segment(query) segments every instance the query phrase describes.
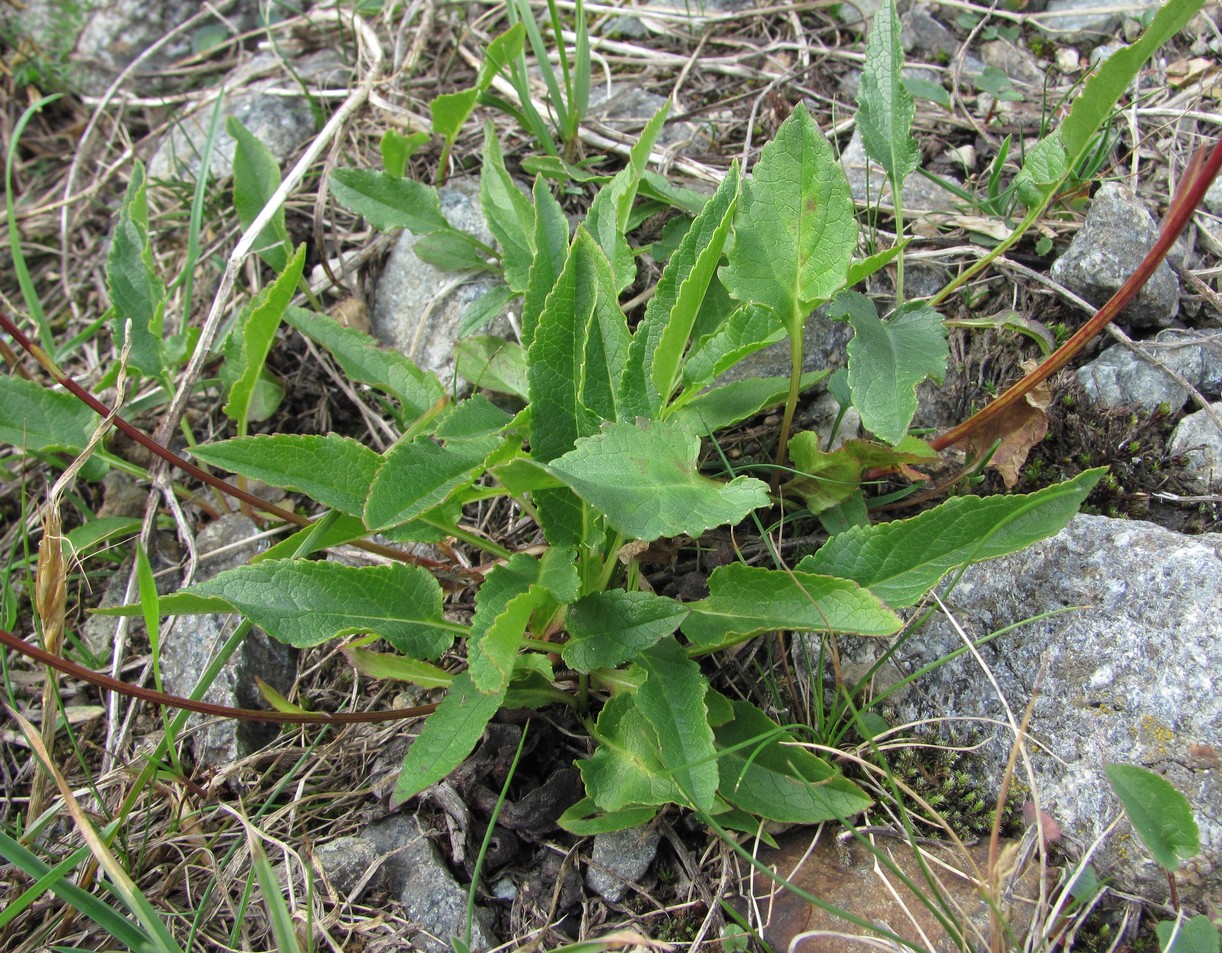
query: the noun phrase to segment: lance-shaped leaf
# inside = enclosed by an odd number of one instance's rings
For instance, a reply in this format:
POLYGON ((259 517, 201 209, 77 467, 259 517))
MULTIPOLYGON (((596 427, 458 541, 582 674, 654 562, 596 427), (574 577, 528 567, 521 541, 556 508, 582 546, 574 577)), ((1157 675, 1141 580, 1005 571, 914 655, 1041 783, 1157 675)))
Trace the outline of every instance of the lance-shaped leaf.
POLYGON ((638 827, 650 821, 657 813, 656 807, 635 807, 609 813, 599 812, 597 805, 591 797, 585 797, 567 809, 556 822, 558 826, 578 836, 586 837, 638 827))
POLYGON ((867 155, 881 164, 897 189, 905 177, 918 167, 921 152, 910 130, 916 107, 902 79, 903 54, 900 42, 900 25, 893 0, 886 0, 876 12, 866 48, 864 65, 858 95, 859 108, 857 122, 867 155))
POLYGON ((855 527, 830 539, 819 551, 803 559, 797 568, 804 572, 822 573, 854 580, 896 608, 913 604, 955 567, 1012 553, 1063 529, 1105 470, 1093 468, 1070 480, 1023 496, 955 497, 932 509, 905 520, 855 527))
POLYGON ((939 382, 944 378, 949 355, 945 329, 940 315, 922 301, 903 304, 888 321, 878 319, 872 302, 863 295, 851 292, 839 296, 834 304, 833 318, 847 317, 854 329, 854 336, 848 346, 849 363, 848 380, 854 405, 859 412, 864 426, 880 438, 891 443, 898 443, 905 435, 917 407, 916 386, 927 377, 939 382))
POLYGON ((380 530, 406 523, 442 503, 459 486, 473 479, 475 471, 491 449, 477 442, 471 445, 460 444, 456 449, 442 447, 425 435, 412 440, 402 440, 389 449, 370 486, 364 509, 365 522, 372 530, 380 530))
POLYGON ((192 448, 192 455, 202 462, 275 486, 304 493, 316 501, 346 514, 358 516, 363 512, 367 490, 382 462, 379 455, 356 440, 332 433, 325 435, 276 434, 240 437, 192 448))
POLYGON ((534 226, 534 245, 536 253, 530 267, 522 305, 521 340, 523 347, 529 348, 534 338, 534 332, 546 300, 563 268, 570 243, 569 223, 567 217, 542 176, 538 176, 533 184, 534 226))
POLYGON ((506 282, 513 291, 521 293, 526 290, 529 269, 535 255, 535 238, 534 233, 535 213, 530 202, 518 188, 506 170, 499 142, 494 128, 489 122, 485 127, 485 136, 480 184, 480 201, 489 229, 501 247, 503 271, 506 282))
MULTIPOLYGON (((783 403, 788 395, 791 381, 787 378, 769 377, 744 379, 708 389, 676 409, 668 419, 690 427, 698 433, 709 435, 783 403)), ((801 376, 799 386, 802 391, 809 389, 830 372, 824 370, 810 372, 801 376)))
POLYGON ((107 261, 106 280, 114 315, 113 336, 120 349, 126 340, 126 324, 131 323, 130 365, 146 375, 156 377, 164 371, 163 323, 165 299, 165 286, 154 269, 148 230, 147 181, 143 164, 136 160, 124 200, 121 206, 107 261))
POLYGON ((685 534, 696 537, 714 526, 739 522, 755 509, 768 504, 767 487, 761 481, 741 476, 723 484, 702 476, 698 470, 699 439, 691 430, 673 422, 642 421, 638 424, 607 423, 599 434, 579 440, 576 447, 548 467, 585 502, 604 515, 612 527, 629 538, 646 541, 685 534))
MULTIPOLYGON (((226 123, 226 130, 235 141, 233 165, 233 194, 234 206, 243 229, 249 228, 282 184, 279 164, 268 148, 244 126, 236 116, 230 116, 226 123)), ((282 272, 287 266, 292 245, 286 226, 284 210, 281 204, 257 238, 254 249, 265 262, 277 272, 282 272)))
POLYGON ((392 805, 400 804, 446 776, 465 760, 482 736, 488 723, 500 708, 503 696, 483 694, 475 688, 467 672, 455 677, 445 698, 427 720, 420 734, 409 748, 391 799, 392 805))
POLYGON ((843 285, 858 234, 848 183, 829 146, 803 104, 799 103, 771 142, 764 146, 751 178, 744 183, 735 222, 733 239, 720 274, 722 282, 734 298, 772 308, 789 329, 843 285))
POLYGON ((661 761, 675 782, 686 794, 690 804, 702 810, 712 810, 718 782, 718 770, 712 732, 704 699, 709 686, 697 663, 690 659, 675 639, 667 637, 640 654, 637 661, 648 677, 635 694, 636 706, 657 733, 661 761))
POLYGON ((414 180, 397 177, 384 172, 350 168, 333 171, 330 181, 331 191, 342 205, 364 218, 374 228, 384 231, 396 228, 404 228, 416 234, 427 234, 452 228, 441 212, 437 190, 414 180))
POLYGON ((420 369, 408 358, 396 351, 382 346, 368 334, 341 324, 329 316, 291 306, 285 314, 285 321, 304 335, 328 350, 351 381, 365 384, 391 395, 399 401, 408 421, 424 415, 446 394, 435 375, 420 369))
POLYGON ((224 348, 225 360, 221 370, 221 379, 228 391, 228 400, 222 411, 233 420, 244 422, 249 419, 266 358, 275 339, 276 331, 300 280, 304 266, 306 245, 302 244, 275 282, 261 291, 243 312, 225 340, 224 348))
POLYGON ((423 568, 401 564, 357 568, 334 562, 295 560, 265 561, 235 568, 184 591, 180 595, 223 601, 279 640, 295 647, 310 647, 341 635, 365 631, 379 635, 405 655, 423 660, 436 657, 452 645, 455 626, 442 618, 442 593, 438 582, 423 568))
POLYGON ((1120 800, 1127 817, 1143 843, 1163 869, 1173 873, 1182 861, 1196 856, 1200 851, 1199 829, 1189 801, 1166 779, 1142 767, 1125 764, 1107 764, 1104 769, 1109 783, 1120 800))
POLYGON ((685 797, 659 758, 659 741, 655 730, 637 707, 633 695, 625 693, 611 697, 599 713, 595 733, 598 745, 592 757, 578 763, 588 794, 602 811, 617 812, 629 807, 686 802, 685 797))
POLYGON ((570 638, 562 650, 564 662, 578 671, 587 673, 598 668, 612 668, 634 659, 643 651, 674 631, 689 612, 685 607, 672 599, 645 592, 631 592, 618 589, 592 593, 575 602, 568 611, 566 623, 570 638))
POLYGON ((709 579, 710 597, 687 604, 690 614, 680 628, 697 645, 710 647, 770 631, 784 629, 875 636, 892 635, 902 627, 902 621, 876 596, 853 581, 805 571, 789 572, 732 564, 716 569, 709 579))
POLYGON ((662 405, 668 402, 678 383, 680 366, 702 304, 715 275, 731 227, 739 185, 738 166, 735 162, 713 196, 696 217, 667 264, 641 321, 634 332, 622 386, 625 404, 632 405, 620 411, 631 416, 656 417, 662 405))
POLYGON ((729 802, 754 815, 781 822, 811 824, 853 817, 870 806, 871 799, 824 760, 793 744, 795 739, 753 705, 742 701, 732 702, 734 719, 716 729, 716 741, 719 749, 720 783, 719 793, 729 802))
POLYGON ((696 344, 683 364, 682 373, 686 389, 684 395, 698 392, 713 382, 715 378, 750 355, 784 338, 785 330, 776 313, 770 309, 744 304, 732 312, 720 328, 696 344))
POLYGON ((86 445, 99 419, 90 408, 70 394, 50 390, 37 382, 6 374, 0 376, 0 441, 30 452, 53 450, 79 451, 86 445))

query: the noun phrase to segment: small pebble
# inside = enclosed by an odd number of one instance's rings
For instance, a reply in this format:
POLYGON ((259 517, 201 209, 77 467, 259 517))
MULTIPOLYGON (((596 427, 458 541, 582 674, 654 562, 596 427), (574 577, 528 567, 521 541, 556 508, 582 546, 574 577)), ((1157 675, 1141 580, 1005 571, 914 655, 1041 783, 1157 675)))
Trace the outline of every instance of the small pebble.
POLYGON ((1062 47, 1057 50, 1056 55, 1056 65, 1059 71, 1063 73, 1070 73, 1077 72, 1081 67, 1081 60, 1079 52, 1075 49, 1071 47, 1062 47))

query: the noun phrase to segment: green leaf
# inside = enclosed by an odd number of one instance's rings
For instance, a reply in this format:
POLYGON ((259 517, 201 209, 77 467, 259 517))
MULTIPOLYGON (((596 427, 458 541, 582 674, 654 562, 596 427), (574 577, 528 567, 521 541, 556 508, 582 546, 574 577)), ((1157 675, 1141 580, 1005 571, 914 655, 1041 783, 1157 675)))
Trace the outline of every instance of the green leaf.
MULTIPOLYGON (((762 411, 783 404, 789 392, 790 384, 789 378, 771 377, 743 379, 710 389, 682 405, 667 419, 687 426, 697 433, 709 435, 754 416, 762 411)), ((828 374, 827 369, 801 375, 799 387, 803 391, 813 386, 828 374)))
POLYGON ((657 733, 661 760, 692 806, 705 811, 712 810, 714 795, 718 785, 718 770, 712 732, 704 697, 710 686, 697 663, 689 658, 676 640, 668 637, 642 652, 636 660, 648 676, 635 695, 636 706, 657 733))
POLYGON ((523 297, 521 327, 521 341, 523 346, 529 348, 533 340, 535 328, 544 308, 546 299, 551 292, 565 264, 570 244, 570 236, 568 219, 558 201, 552 194, 544 178, 540 176, 535 179, 532 192, 535 215, 534 232, 535 256, 528 273, 528 283, 523 297))
POLYGON ((823 547, 797 564, 800 571, 820 573, 854 580, 894 607, 913 605, 955 567, 1012 553, 1062 530, 1105 471, 1093 468, 1070 480, 1027 495, 953 498, 926 512, 904 520, 853 528, 829 540, 823 547))
POLYGON ((509 287, 497 284, 474 300, 463 312, 456 337, 461 339, 479 330, 504 312, 508 305, 518 296, 509 287))
POLYGON ((489 722, 501 706, 502 696, 483 694, 475 688, 467 672, 456 676, 445 698, 427 719, 423 728, 409 749, 391 799, 392 807, 401 804, 451 773, 474 749, 489 722))
POLYGON ((685 534, 696 538, 709 528, 742 520, 754 509, 768 504, 767 487, 761 481, 741 476, 724 485, 706 478, 698 472, 699 439, 693 431, 676 423, 643 420, 637 424, 609 423, 596 435, 579 440, 573 450, 550 464, 550 469, 582 499, 605 516, 612 527, 629 538, 646 541, 685 534))
POLYGON ((949 94, 943 86, 938 83, 918 77, 904 77, 903 83, 906 90, 911 97, 924 99, 935 103, 948 109, 953 105, 949 94))
POLYGON ((945 329, 940 315, 922 301, 903 304, 888 321, 878 320, 871 301, 858 293, 848 292, 836 298, 832 317, 846 316, 854 328, 854 336, 848 345, 849 365, 848 378, 854 405, 861 415, 863 426, 885 441, 896 443, 904 437, 917 407, 916 386, 927 377, 940 382, 944 377, 949 356, 945 329))
POLYGON ((591 204, 584 225, 609 260, 614 276, 614 287, 616 294, 632 283, 636 275, 635 258, 626 238, 632 207, 652 149, 663 126, 669 107, 669 101, 648 122, 630 151, 629 164, 598 192, 591 204))
POLYGON ((613 668, 634 659, 643 651, 674 631, 687 615, 689 610, 672 599, 645 592, 633 592, 618 589, 592 593, 580 599, 568 609, 567 628, 570 638, 561 651, 566 664, 580 672, 586 673, 599 668, 613 668))
POLYGON ((1155 930, 1163 953, 1218 953, 1220 945, 1218 926, 1207 915, 1202 914, 1180 921, 1177 932, 1175 921, 1164 921, 1156 924, 1155 930))
POLYGON ((853 261, 849 268, 845 283, 846 289, 851 289, 884 267, 900 255, 910 243, 911 239, 905 239, 900 242, 861 260, 853 261))
POLYGON ((870 806, 871 800, 861 789, 846 779, 824 760, 793 744, 794 739, 754 706, 745 701, 732 702, 735 714, 734 720, 718 728, 715 734, 720 756, 720 795, 746 812, 779 822, 809 824, 852 818, 870 806))
POLYGON ((750 355, 784 338, 785 330, 776 313, 770 309, 745 304, 735 309, 717 331, 704 337, 693 347, 683 365, 682 374, 686 389, 684 393, 699 391, 713 382, 715 378, 750 355))
POLYGON ((328 350, 352 382, 366 384, 391 395, 401 403, 405 417, 410 421, 424 415, 446 394, 435 375, 420 369, 409 359, 393 349, 382 347, 370 336, 358 330, 344 326, 328 316, 291 306, 285 314, 285 321, 304 335, 328 350))
POLYGON ((610 270, 605 256, 584 229, 579 229, 563 268, 545 304, 528 351, 528 388, 531 406, 531 449, 535 459, 546 463, 571 450, 578 437, 595 433, 600 419, 614 419, 614 387, 618 381, 627 347, 628 332, 614 297, 608 298, 610 270), (619 315, 604 313, 610 309, 619 315))
POLYGON ((0 375, 0 441, 28 452, 63 450, 77 452, 85 447, 99 419, 90 408, 73 395, 59 391, 53 391, 36 382, 13 375, 0 375))
POLYGON ((490 336, 475 336, 458 341, 455 347, 456 368, 458 375, 476 387, 511 395, 526 400, 528 392, 527 357, 525 349, 517 343, 490 336))
POLYGON ((680 628, 687 637, 702 647, 709 647, 780 629, 874 636, 892 635, 902 627, 902 621, 875 595, 852 581, 806 571, 789 572, 732 564, 716 569, 709 578, 710 596, 703 600, 685 604, 691 613, 680 628))
POLYGON ((306 247, 304 242, 297 250, 287 267, 272 285, 264 288, 243 311, 224 342, 225 361, 221 370, 221 379, 228 392, 228 399, 222 410, 230 419, 244 423, 248 420, 256 389, 282 317, 295 293, 303 271, 306 247))
POLYGON ((441 94, 433 98, 429 104, 433 132, 450 141, 454 140, 473 111, 479 96, 479 89, 474 87, 451 93, 441 94))
POLYGON ((349 662, 359 673, 368 677, 408 682, 424 689, 448 688, 453 681, 453 676, 433 664, 392 653, 381 653, 346 645, 342 651, 349 662))
POLYGON ((614 812, 600 813, 594 799, 585 797, 564 811, 557 821, 559 827, 581 837, 592 836, 602 833, 609 833, 633 828, 649 822, 657 813, 656 807, 632 807, 614 812))
POLYGON ((529 270, 535 256, 534 209, 506 171, 504 160, 495 130, 491 123, 486 123, 480 189, 481 206, 491 232, 501 246, 503 271, 506 282, 514 292, 523 293, 527 287, 529 270))
POLYGON ((363 512, 367 490, 382 462, 379 455, 356 440, 332 433, 325 435, 276 434, 240 437, 192 448, 192 455, 198 460, 274 486, 304 493, 317 502, 349 515, 358 516, 363 512))
POLYGON ((496 273, 496 269, 486 256, 487 252, 479 241, 467 233, 451 229, 421 236, 413 246, 413 250, 417 257, 443 271, 460 272, 466 271, 496 273))
MULTIPOLYGON (((379 635, 405 655, 421 659, 435 658, 452 645, 454 626, 442 618, 442 591, 434 577, 421 567, 397 564, 357 568, 334 562, 283 560, 240 566, 163 600, 164 612, 180 611, 174 601, 180 595, 207 601, 222 600, 278 640, 297 647, 313 646, 347 633, 370 632, 379 635)), ((213 606, 201 611, 215 611, 213 606)))
POLYGON ((660 761, 657 733, 636 706, 634 696, 626 693, 611 697, 600 712, 594 733, 598 744, 591 758, 578 763, 588 794, 602 811, 613 813, 626 808, 687 802, 684 795, 660 761))
POLYGON ((165 369, 163 327, 166 288, 154 268, 148 230, 147 182, 144 165, 137 159, 117 220, 106 267, 106 281, 114 316, 112 325, 114 339, 120 350, 126 341, 126 324, 131 323, 130 365, 149 377, 159 377, 165 369))
POLYGON ((331 189, 337 200, 351 211, 363 217, 374 228, 384 231, 396 228, 405 228, 416 234, 424 234, 452 228, 442 214, 436 189, 410 179, 400 178, 387 173, 361 169, 338 169, 332 173, 330 181, 331 189))
POLYGON ((715 193, 694 220, 667 264, 632 339, 628 362, 621 387, 629 416, 657 417, 661 407, 669 401, 678 383, 680 366, 707 291, 716 278, 715 273, 730 231, 739 189, 738 165, 735 161, 715 193))
POLYGON ((364 510, 365 523, 373 530, 382 530, 408 522, 444 502, 456 488, 474 479, 477 469, 489 452, 486 446, 462 446, 457 449, 443 448, 426 435, 412 440, 401 440, 389 449, 369 488, 364 510))
POLYGON ((418 132, 405 136, 396 130, 387 128, 379 144, 384 170, 389 174, 401 178, 406 175, 408 161, 421 147, 429 141, 430 136, 424 132, 418 132))
POLYGON ((772 308, 789 329, 843 285, 858 235, 849 185, 829 146, 803 104, 799 103, 771 142, 764 146, 751 178, 744 183, 735 222, 735 233, 720 275, 727 290, 738 300, 772 308))
MULTIPOLYGON (((236 116, 228 116, 225 129, 235 141, 233 164, 233 202, 243 229, 250 227, 280 186, 281 180, 279 164, 266 146, 246 128, 236 116)), ((267 264, 279 274, 288 266, 291 242, 286 226, 283 206, 280 206, 256 239, 254 249, 267 264)))
POLYGON ((1172 874, 1182 861, 1196 856, 1200 851, 1199 831, 1191 806, 1186 798, 1164 778, 1144 768, 1126 764, 1107 764, 1105 770, 1108 780, 1121 802, 1127 818, 1140 839, 1159 865, 1172 874))
POLYGON ((901 75, 904 57, 900 41, 900 25, 893 0, 886 0, 875 13, 865 52, 865 60, 857 98, 859 105, 857 120, 866 154, 881 165, 898 189, 908 174, 919 166, 920 150, 910 131, 916 108, 901 75))
POLYGON ((914 437, 906 437, 895 447, 864 440, 849 440, 835 451, 825 452, 819 448, 819 435, 813 432, 801 432, 792 438, 788 447, 792 465, 802 473, 786 486, 802 496, 811 512, 816 515, 834 507, 859 493, 862 472, 872 468, 935 463, 939 456, 929 445, 914 437))

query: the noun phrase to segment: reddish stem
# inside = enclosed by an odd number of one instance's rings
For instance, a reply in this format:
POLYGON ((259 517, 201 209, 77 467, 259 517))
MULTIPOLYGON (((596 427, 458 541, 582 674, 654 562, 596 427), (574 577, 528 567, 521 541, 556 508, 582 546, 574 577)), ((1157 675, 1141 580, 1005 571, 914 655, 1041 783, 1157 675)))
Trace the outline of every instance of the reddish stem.
POLYGON ((1161 263, 1200 204, 1222 165, 1222 141, 1218 141, 1205 157, 1206 146, 1199 149, 1190 163, 1169 208, 1157 241, 1135 271, 1103 307, 1067 341, 1038 367, 1019 381, 1000 397, 959 425, 930 442, 938 452, 961 441, 973 431, 1002 412, 1072 360, 1137 294, 1161 263))

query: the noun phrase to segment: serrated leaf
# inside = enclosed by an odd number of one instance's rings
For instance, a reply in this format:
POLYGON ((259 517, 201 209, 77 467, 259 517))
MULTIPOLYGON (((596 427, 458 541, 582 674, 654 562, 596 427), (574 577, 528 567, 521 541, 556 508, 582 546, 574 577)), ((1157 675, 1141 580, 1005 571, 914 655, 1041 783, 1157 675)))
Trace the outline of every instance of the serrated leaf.
POLYGON ((739 186, 738 166, 735 161, 715 193, 692 223, 667 264, 633 336, 621 389, 627 419, 637 416, 656 417, 662 406, 669 401, 679 381, 679 370, 702 304, 715 275, 732 223, 739 186))
POLYGON ((370 336, 358 330, 343 326, 329 316, 290 306, 285 315, 285 321, 306 336, 328 350, 351 381, 368 385, 396 397, 402 406, 404 415, 409 421, 424 415, 446 394, 435 375, 420 369, 409 359, 398 352, 381 346, 370 336))
POLYGON ((433 132, 449 140, 454 140, 473 111, 480 93, 479 89, 473 87, 456 92, 441 94, 431 100, 429 106, 433 132))
POLYGON ((130 365, 149 377, 161 376, 165 368, 163 329, 166 288, 154 268, 148 230, 147 182, 144 165, 138 160, 133 164, 132 175, 117 220, 106 265, 106 284, 114 314, 112 327, 116 347, 121 350, 126 340, 126 325, 131 322, 130 365))
POLYGON ((791 743, 794 739, 754 706, 746 702, 732 702, 735 719, 715 730, 719 750, 720 782, 719 792, 725 799, 748 813, 779 822, 811 824, 854 817, 872 804, 871 799, 824 760, 791 743))
MULTIPOLYGON (((688 426, 697 433, 709 435, 754 416, 765 410, 783 404, 788 394, 791 383, 788 378, 771 377, 743 379, 709 389, 679 407, 666 419, 688 426)), ((812 387, 828 374, 827 369, 801 375, 799 387, 803 391, 812 387)))
POLYGON ((70 394, 50 390, 41 384, 13 375, 0 375, 0 441, 29 452, 62 450, 79 451, 85 447, 99 419, 88 406, 70 394))
POLYGON ((224 346, 225 361, 221 370, 221 379, 228 391, 228 399, 222 410, 230 419, 244 423, 248 419, 254 394, 281 320, 297 288, 304 266, 306 246, 304 242, 297 250, 286 268, 271 285, 264 288, 244 310, 227 337, 224 346))
POLYGON ((475 686, 485 693, 502 693, 507 689, 531 617, 535 610, 553 601, 542 586, 532 585, 513 596, 479 639, 479 651, 470 655, 470 670, 475 686))
POLYGON ((359 673, 368 677, 408 682, 424 689, 448 688, 453 681, 453 676, 437 666, 430 663, 405 657, 397 654, 376 652, 347 645, 342 651, 349 662, 359 673))
POLYGON ((857 122, 867 155, 879 163, 898 188, 908 174, 919 166, 920 150, 910 131, 916 108, 901 75, 904 57, 900 41, 900 25, 893 0, 885 0, 875 13, 865 52, 865 60, 859 88, 857 122))
POLYGON ((339 202, 351 211, 363 217, 374 228, 384 231, 403 227, 417 235, 451 229, 441 211, 437 190, 414 180, 396 177, 387 173, 361 169, 338 169, 332 173, 330 181, 331 191, 339 202))
POLYGON ((685 803, 684 796, 661 762, 658 753, 659 742, 653 727, 636 707, 633 695, 624 693, 610 697, 598 717, 595 733, 598 745, 591 758, 578 762, 587 793, 602 811, 613 813, 631 807, 685 803))
POLYGON ((955 567, 1016 552, 1039 540, 1057 534, 1068 522, 1105 471, 1093 468, 1070 480, 1023 496, 955 497, 932 509, 905 520, 854 528, 831 539, 817 552, 801 560, 797 569, 854 580, 894 607, 911 606, 955 567))
POLYGON ((851 580, 805 571, 789 572, 732 564, 716 569, 709 578, 710 597, 686 604, 691 613, 681 626, 684 635, 699 645, 708 647, 766 632, 783 629, 874 636, 892 635, 902 627, 902 621, 878 597, 851 580))
POLYGON ((425 722, 424 727, 409 749, 391 799, 392 805, 397 805, 421 792, 453 771, 471 752, 482 736, 487 724, 500 708, 502 699, 500 695, 487 695, 478 691, 472 683, 469 674, 464 672, 456 676, 446 696, 425 722))
POLYGON ((649 822, 658 813, 655 807, 632 807, 614 812, 599 812, 596 804, 592 798, 585 797, 564 811, 556 823, 561 828, 581 837, 614 832, 633 828, 649 822))
POLYGON ((1162 953, 1218 953, 1220 946, 1218 926, 1205 913, 1181 920, 1178 924, 1174 921, 1159 922, 1155 928, 1162 953))
POLYGON ((714 526, 738 522, 755 509, 768 504, 767 487, 761 481, 741 476, 724 485, 704 477, 698 472, 699 438, 689 428, 667 421, 642 421, 637 424, 609 423, 596 435, 579 440, 573 450, 551 463, 549 468, 584 501, 605 516, 610 526, 631 539, 649 540, 686 534, 695 538, 714 526))
POLYGON ((532 192, 535 216, 534 235, 535 256, 528 273, 528 282, 523 298, 521 324, 521 344, 529 349, 534 337, 534 331, 547 299, 564 267, 570 244, 568 219, 542 177, 535 178, 532 192))
POLYGON ((535 212, 530 202, 518 188, 506 170, 499 142, 494 128, 489 122, 485 127, 485 136, 480 184, 480 201, 489 229, 500 245, 505 281, 512 290, 519 293, 524 292, 527 286, 529 270, 535 256, 534 229, 535 212))
POLYGON ((773 309, 789 329, 843 285, 858 234, 848 183, 829 146, 803 104, 799 103, 771 142, 764 146, 751 178, 744 183, 735 220, 735 233, 720 274, 722 282, 734 298, 773 309))
POLYGON ((382 462, 379 455, 356 440, 332 433, 325 435, 280 434, 240 437, 192 448, 192 455, 200 461, 270 485, 304 493, 317 502, 349 515, 358 516, 363 512, 367 490, 382 462))
POLYGON ((488 448, 477 446, 461 446, 457 449, 443 448, 425 435, 412 440, 401 440, 388 450, 368 490, 368 498, 364 506, 364 520, 371 530, 385 529, 408 522, 442 503, 459 486, 474 479, 476 469, 488 454, 488 448))
POLYGON ((201 597, 206 600, 222 600, 278 640, 300 648, 316 645, 336 637, 358 631, 378 634, 404 655, 421 659, 435 658, 453 644, 453 626, 442 618, 442 592, 436 580, 423 568, 396 563, 380 566, 357 568, 338 563, 298 560, 268 561, 233 568, 162 601, 164 611, 176 612, 175 596, 201 597))
POLYGON ((1157 863, 1169 872, 1174 872, 1181 862, 1200 853, 1200 838, 1197 823, 1188 800, 1164 778, 1139 766, 1124 764, 1107 764, 1104 769, 1110 785, 1120 800, 1130 824, 1157 863))
POLYGON ((568 666, 585 673, 600 668, 612 668, 634 659, 644 650, 673 632, 689 612, 686 608, 672 599, 645 592, 631 592, 618 589, 592 593, 579 600, 568 609, 566 624, 570 639, 562 649, 562 657, 568 666))
POLYGON ((854 406, 860 413, 863 426, 883 440, 895 444, 904 437, 917 407, 916 386, 927 377, 939 382, 944 378, 949 354, 945 329, 940 315, 924 302, 910 302, 900 306, 889 320, 881 321, 873 312, 872 303, 857 293, 849 292, 839 297, 836 302, 853 326, 854 335, 847 348, 849 357, 848 379, 854 406), (851 306, 862 298, 870 306, 851 306))
MULTIPOLYGON (((237 117, 230 115, 226 122, 226 130, 235 141, 233 164, 233 200, 242 228, 248 230, 281 185, 280 165, 266 146, 245 127, 237 117)), ((286 226, 283 206, 280 206, 256 239, 254 249, 266 263, 278 273, 287 267, 291 242, 286 226)))
POLYGON ((745 304, 735 309, 717 331, 701 339, 689 354, 682 367, 683 382, 688 390, 699 390, 711 384, 715 378, 750 355, 785 338, 785 329, 776 313, 770 309, 745 304))
POLYGON ((1060 138, 1060 131, 1056 130, 1038 142, 1027 154, 1022 168, 1014 181, 1020 201, 1029 208, 1038 205, 1055 189, 1069 172, 1069 160, 1060 138))
POLYGON ((474 441, 488 442, 488 438, 501 434, 514 419, 510 414, 498 407, 485 397, 477 394, 456 404, 439 423, 435 432, 437 438, 446 441, 447 447, 455 442, 468 444, 474 441))
POLYGON ((675 639, 665 638, 641 653, 636 661, 648 676, 635 694, 636 706, 657 733, 661 761, 693 807, 707 811, 713 809, 713 798, 718 785, 718 770, 713 740, 704 698, 709 686, 697 663, 690 659, 675 639))
POLYGON ((591 203, 584 225, 609 260, 614 277, 614 287, 616 294, 632 283, 636 275, 635 257, 626 238, 632 206, 645 171, 650 153, 664 124, 669 107, 669 101, 649 121, 642 130, 630 152, 628 165, 601 188, 591 203))

